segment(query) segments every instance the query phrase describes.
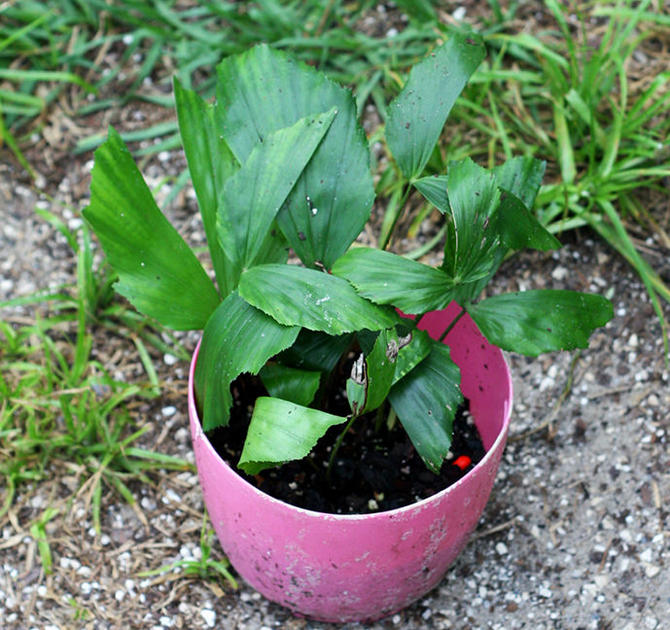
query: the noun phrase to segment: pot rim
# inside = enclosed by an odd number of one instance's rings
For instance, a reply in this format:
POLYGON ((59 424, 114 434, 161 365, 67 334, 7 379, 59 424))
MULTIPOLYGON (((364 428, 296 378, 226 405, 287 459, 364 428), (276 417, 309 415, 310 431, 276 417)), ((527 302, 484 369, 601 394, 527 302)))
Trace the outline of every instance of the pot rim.
POLYGON ((276 498, 262 491, 239 475, 232 465, 222 458, 213 446, 204 431, 199 417, 195 401, 194 386, 194 375, 202 337, 194 350, 189 370, 188 387, 188 409, 193 431, 193 442, 200 440, 204 442, 205 446, 225 468, 259 497, 281 506, 288 510, 306 517, 324 519, 336 521, 347 521, 385 519, 391 519, 399 517, 408 512, 420 511, 432 504, 439 501, 448 494, 469 481, 472 476, 485 466, 506 439, 512 410, 513 389, 509 365, 503 353, 499 350, 507 375, 506 383, 509 403, 505 409, 502 425, 495 440, 482 459, 465 475, 454 483, 431 496, 401 507, 383 511, 366 514, 337 514, 312 510, 296 506, 276 498))

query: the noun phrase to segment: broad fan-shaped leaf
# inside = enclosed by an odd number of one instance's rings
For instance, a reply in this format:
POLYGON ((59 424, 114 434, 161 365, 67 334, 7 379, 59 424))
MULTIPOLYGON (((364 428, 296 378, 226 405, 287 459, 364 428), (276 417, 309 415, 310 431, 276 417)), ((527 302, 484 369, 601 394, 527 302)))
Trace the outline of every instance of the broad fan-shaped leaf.
POLYGON ((301 405, 307 406, 312 402, 320 384, 321 372, 305 370, 285 366, 277 363, 268 363, 260 370, 259 375, 268 392, 272 397, 279 398, 301 405))
POLYGON ((346 350, 352 344, 353 334, 349 333, 335 336, 319 331, 314 331, 303 328, 300 332, 294 344, 280 355, 277 359, 282 363, 297 368, 308 370, 312 370, 329 373, 333 370, 346 350))
POLYGON ((247 473, 252 475, 270 467, 307 456, 319 439, 324 435, 328 428, 345 422, 347 418, 302 406, 281 399, 266 397, 259 397, 256 402, 246 439, 238 466, 247 473))
POLYGON ((127 148, 116 131, 110 127, 108 139, 95 151, 95 164, 92 172, 90 204, 82 213, 97 235, 112 267, 120 278, 114 289, 127 298, 140 312, 155 318, 164 325, 177 330, 202 329, 219 302, 219 297, 213 284, 191 250, 161 212, 127 148))
POLYGON ((494 174, 478 166, 470 158, 450 164, 447 180, 447 190, 452 219, 447 223, 447 228, 442 269, 456 282, 472 282, 488 274, 491 269, 492 256, 500 242, 499 235, 489 224, 491 218, 498 206, 500 195, 494 174))
POLYGON ((347 281, 330 274, 293 265, 279 265, 269 264, 254 267, 244 272, 240 278, 239 293, 244 299, 280 323, 291 326, 299 326, 313 330, 319 330, 334 335, 362 329, 379 330, 393 326, 399 319, 393 310, 377 306, 359 296, 347 281))
POLYGON ((274 131, 291 125, 301 118, 336 107, 337 115, 328 132, 276 218, 292 248, 308 267, 320 262, 328 269, 359 234, 369 216, 374 194, 372 179, 369 169, 369 154, 365 134, 357 123, 355 103, 349 91, 333 83, 313 68, 292 59, 283 53, 260 45, 243 54, 225 59, 218 67, 217 98, 221 132, 240 162, 244 162, 254 147, 274 131))
POLYGON ((509 293, 491 297, 467 307, 468 312, 488 341, 502 349, 532 356, 545 352, 587 347, 589 337, 595 328, 602 326, 613 317, 613 308, 610 301, 599 295, 559 290, 534 290, 517 293, 509 293))
POLYGON ((502 164, 492 169, 498 186, 504 190, 510 192, 521 201, 528 210, 531 212, 543 178, 546 166, 546 162, 527 156, 518 156, 509 159, 502 164))
POLYGON ((411 337, 409 342, 400 349, 393 381, 394 384, 408 374, 427 357, 430 353, 433 343, 426 331, 415 328, 409 333, 411 337))
POLYGON ((527 208, 521 200, 508 191, 502 191, 499 205, 494 217, 495 229, 499 233, 502 245, 505 249, 520 250, 527 248, 531 248, 544 251, 561 248, 561 244, 537 219, 527 208))
POLYGON ((226 426, 229 421, 229 414, 232 401, 230 385, 235 378, 245 372, 256 374, 270 358, 293 344, 300 328, 284 326, 243 300, 234 292, 227 296, 212 315, 204 330, 195 371, 195 393, 202 415, 204 431, 210 430, 218 426, 226 426))
POLYGON ((231 263, 220 246, 216 228, 217 208, 226 180, 234 174, 239 168, 237 160, 218 131, 216 125, 215 111, 216 105, 206 103, 195 91, 183 88, 176 78, 173 83, 180 135, 196 195, 221 296, 226 297, 235 287, 238 279, 231 263))
POLYGON ((331 272, 335 275, 347 279, 356 289, 359 294, 378 304, 390 304, 407 313, 415 314, 443 308, 453 300, 453 281, 442 271, 392 253, 370 248, 361 247, 351 249, 335 263, 331 272))
POLYGON ((447 175, 433 175, 421 178, 415 181, 414 185, 424 197, 428 201, 443 214, 447 213, 449 209, 447 189, 447 175))
POLYGON ((354 378, 353 373, 347 382, 347 394, 353 414, 358 416, 366 412, 375 410, 384 402, 393 383, 399 352, 398 334, 394 328, 380 331, 371 350, 366 356, 360 355, 354 367, 354 371, 360 368, 361 374, 354 378))
POLYGON ((471 75, 484 58, 485 50, 481 37, 473 33, 464 35, 453 33, 447 42, 434 50, 423 60, 414 66, 402 91, 390 105, 385 134, 389 148, 404 175, 411 181, 421 174, 431 154, 454 104, 471 75))
POLYGON ((392 406, 421 458, 430 470, 437 473, 452 444, 453 422, 458 407, 462 401, 462 394, 460 390, 460 372, 458 366, 451 360, 448 347, 438 342, 433 342, 430 354, 413 370, 391 388, 389 399, 392 406))
POLYGON ((234 259, 239 262, 240 268, 249 267, 258 256, 278 212, 331 125, 336 113, 335 107, 326 112, 302 118, 292 125, 269 133, 262 143, 256 144, 238 172, 226 182, 218 225, 219 238, 226 246, 226 251, 234 250, 234 259))

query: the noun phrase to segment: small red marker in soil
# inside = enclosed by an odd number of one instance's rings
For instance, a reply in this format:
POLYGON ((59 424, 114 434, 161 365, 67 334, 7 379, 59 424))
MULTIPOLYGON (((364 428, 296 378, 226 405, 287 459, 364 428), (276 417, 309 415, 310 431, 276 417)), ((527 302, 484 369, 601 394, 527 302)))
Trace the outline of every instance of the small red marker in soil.
POLYGON ((457 466, 461 471, 465 471, 465 470, 471 463, 471 458, 465 455, 461 455, 453 461, 453 465, 457 466))

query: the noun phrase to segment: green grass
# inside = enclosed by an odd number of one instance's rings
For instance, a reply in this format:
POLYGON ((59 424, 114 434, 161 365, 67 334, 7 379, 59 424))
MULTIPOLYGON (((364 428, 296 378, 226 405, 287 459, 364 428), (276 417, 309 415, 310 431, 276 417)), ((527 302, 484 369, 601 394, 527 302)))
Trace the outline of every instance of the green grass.
POLYGON ((233 589, 238 589, 238 583, 229 570, 230 564, 226 558, 217 559, 212 543, 214 536, 214 531, 210 525, 207 514, 205 512, 201 529, 199 548, 200 558, 178 560, 169 564, 156 569, 140 572, 137 577, 149 577, 160 576, 172 572, 171 579, 190 578, 197 578, 217 582, 224 579, 233 589))
MULTIPOLYGON (((106 269, 97 270, 93 266, 89 232, 84 227, 74 234, 54 215, 41 211, 45 219, 62 231, 77 257, 77 283, 56 292, 20 298, 0 303, 0 309, 21 304, 39 306, 33 321, 14 317, 7 311, 0 323, 0 474, 4 491, 0 499, 0 517, 11 507, 17 488, 28 482, 38 482, 48 477, 56 461, 77 472, 91 507, 94 526, 99 531, 102 489, 105 484, 133 506, 136 500, 128 485, 133 479, 149 483, 148 471, 167 468, 187 469, 191 466, 183 460, 139 447, 136 443, 149 427, 138 427, 128 405, 132 400, 156 398, 160 393, 160 385, 146 345, 155 344, 162 350, 186 356, 185 351, 174 345, 167 345, 145 320, 112 298, 111 279, 106 269), (102 345, 110 335, 120 336, 130 351, 131 339, 147 374, 144 382, 130 383, 113 378, 108 367, 92 356, 93 341, 102 345)), ((42 535, 45 522, 54 515, 46 512, 33 526, 44 569, 49 570, 48 544, 42 535)))
MULTIPOLYGON (((173 70, 185 87, 194 87, 208 97, 213 92, 214 78, 211 70, 221 59, 262 41, 291 51, 300 58, 327 71, 336 80, 356 87, 360 107, 370 97, 381 106, 390 85, 398 80, 397 73, 428 51, 444 28, 433 21, 414 21, 388 44, 360 32, 356 25, 379 3, 372 1, 345 3, 322 0, 280 2, 274 0, 246 3, 205 1, 197 3, 180 0, 128 0, 112 3, 100 0, 83 3, 70 0, 46 3, 52 7, 45 13, 44 3, 30 0, 5 5, 0 11, 0 77, 18 89, 0 89, 0 135, 26 166, 27 162, 19 150, 26 133, 35 129, 35 119, 73 86, 68 95, 73 116, 85 115, 139 98, 172 108, 172 96, 159 89, 141 90, 144 81, 152 77, 158 85, 169 85, 173 70), (118 54, 119 62, 107 67, 103 56, 111 51, 118 54), (91 103, 86 97, 88 92, 97 96, 91 103), (166 58, 171 68, 164 67, 166 58)), ((155 151, 180 146, 174 121, 139 132, 125 140, 162 137, 164 141, 150 150, 155 151)), ((102 140, 98 136, 78 144, 77 152, 87 151, 102 140)), ((421 7, 421 15, 433 15, 428 2, 405 2, 413 8, 421 7)))

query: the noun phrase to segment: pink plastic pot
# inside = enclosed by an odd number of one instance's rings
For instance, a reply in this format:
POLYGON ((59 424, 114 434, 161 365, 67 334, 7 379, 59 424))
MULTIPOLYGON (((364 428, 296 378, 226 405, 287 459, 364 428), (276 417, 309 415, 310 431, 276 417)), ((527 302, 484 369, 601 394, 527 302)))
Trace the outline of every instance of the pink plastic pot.
MULTIPOLYGON (((242 479, 216 452, 202 430, 194 401, 193 380, 197 349, 191 365, 188 394, 190 422, 197 466, 205 503, 222 547, 241 576, 265 596, 300 615, 323 621, 368 621, 384 617, 410 604, 435 586, 466 543, 487 502, 505 444, 512 404, 512 386, 509 370, 501 352, 487 343, 467 315, 459 321, 445 341, 450 346, 452 359, 461 367, 463 393, 469 399, 472 413, 487 452, 482 461, 456 484, 429 498, 403 508, 367 515, 334 515, 309 511, 286 504, 263 493, 242 479)), ((427 314, 421 324, 433 337, 438 338, 459 310, 452 305, 447 310, 427 314)))

